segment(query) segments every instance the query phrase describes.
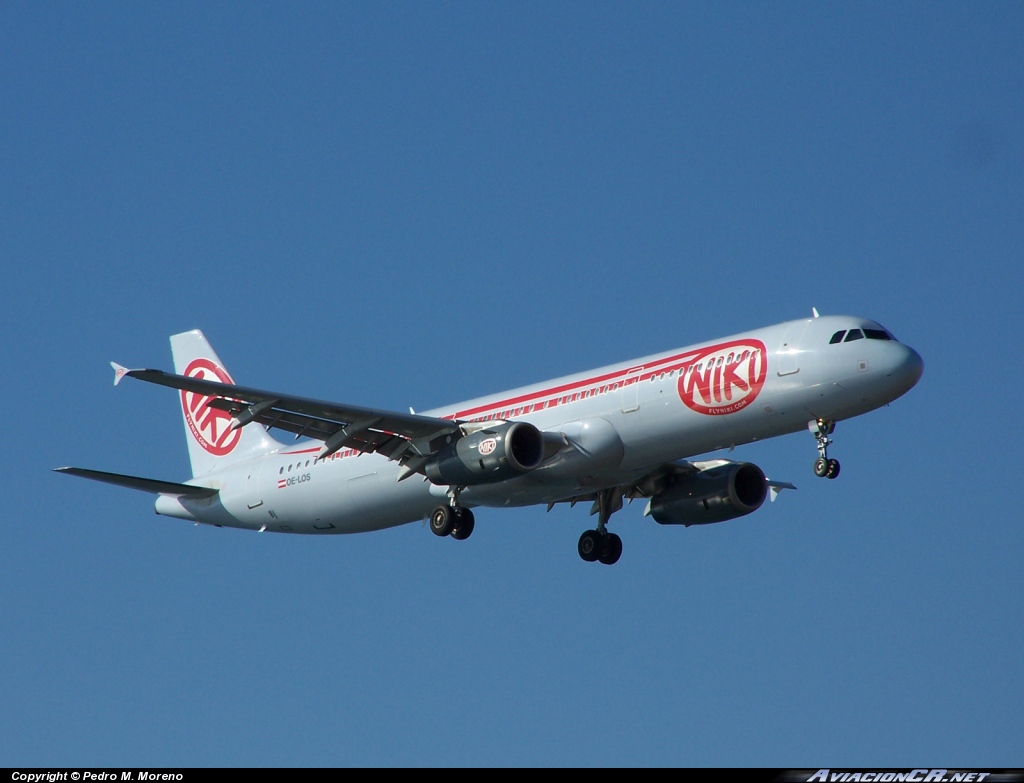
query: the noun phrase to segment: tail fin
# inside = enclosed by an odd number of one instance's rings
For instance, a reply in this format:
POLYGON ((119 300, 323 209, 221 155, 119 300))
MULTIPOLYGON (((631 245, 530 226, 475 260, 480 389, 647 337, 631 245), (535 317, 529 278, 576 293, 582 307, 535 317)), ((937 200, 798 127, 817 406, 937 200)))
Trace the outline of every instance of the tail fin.
MULTIPOLYGON (((212 398, 181 390, 179 396, 184 421, 193 477, 203 476, 219 468, 264 454, 281 445, 271 437, 263 426, 254 423, 235 429, 231 428, 232 419, 228 412, 209 407, 208 403, 212 398)), ((177 374, 234 384, 234 382, 201 331, 194 330, 174 335, 170 339, 175 369, 177 374)))

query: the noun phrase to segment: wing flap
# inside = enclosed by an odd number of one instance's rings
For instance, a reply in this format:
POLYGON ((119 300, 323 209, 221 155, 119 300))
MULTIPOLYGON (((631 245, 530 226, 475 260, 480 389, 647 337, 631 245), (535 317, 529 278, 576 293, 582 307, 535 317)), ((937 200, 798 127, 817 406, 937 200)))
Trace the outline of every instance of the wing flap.
POLYGON ((79 477, 156 494, 177 497, 208 498, 217 494, 219 490, 211 488, 132 476, 73 467, 55 468, 55 472, 79 477))

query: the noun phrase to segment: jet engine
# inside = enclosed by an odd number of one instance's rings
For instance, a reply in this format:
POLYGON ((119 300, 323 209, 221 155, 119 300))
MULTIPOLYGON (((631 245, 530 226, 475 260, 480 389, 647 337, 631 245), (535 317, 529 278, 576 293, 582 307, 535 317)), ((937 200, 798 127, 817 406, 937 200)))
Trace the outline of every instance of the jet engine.
POLYGON ((525 422, 507 422, 470 433, 444 448, 433 456, 424 466, 425 475, 433 484, 466 486, 497 482, 521 475, 538 467, 544 458, 545 448, 542 433, 534 426, 525 422))
POLYGON ((760 508, 767 496, 768 486, 764 473, 758 466, 751 463, 727 463, 681 478, 651 499, 649 512, 659 524, 681 524, 686 526, 720 522, 746 515, 760 508))

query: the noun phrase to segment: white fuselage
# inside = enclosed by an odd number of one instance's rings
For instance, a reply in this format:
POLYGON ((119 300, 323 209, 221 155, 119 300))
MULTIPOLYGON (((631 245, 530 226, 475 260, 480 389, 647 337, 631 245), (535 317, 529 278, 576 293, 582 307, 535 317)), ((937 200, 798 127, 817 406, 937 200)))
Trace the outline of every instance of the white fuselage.
MULTIPOLYGON (((630 484, 664 463, 806 429, 809 420, 844 420, 885 405, 909 390, 921 375, 922 362, 916 351, 892 339, 861 339, 830 344, 830 337, 845 329, 885 331, 874 322, 858 318, 832 316, 790 322, 549 381, 431 411, 427 415, 466 422, 520 420, 534 424, 551 441, 553 454, 538 468, 512 480, 467 487, 460 495, 463 506, 517 506, 554 502, 606 488, 630 484)), ((449 487, 432 485, 417 474, 399 483, 400 466, 380 455, 343 450, 322 461, 316 459, 321 443, 305 441, 187 482, 220 490, 210 499, 159 497, 157 513, 218 525, 289 533, 351 533, 379 529, 420 520, 444 499, 449 487)))

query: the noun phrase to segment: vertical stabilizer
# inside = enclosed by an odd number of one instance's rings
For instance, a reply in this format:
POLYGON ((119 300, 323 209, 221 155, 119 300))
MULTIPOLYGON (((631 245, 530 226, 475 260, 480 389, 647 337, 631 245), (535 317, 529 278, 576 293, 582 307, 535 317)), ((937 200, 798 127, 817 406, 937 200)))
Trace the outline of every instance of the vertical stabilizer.
MULTIPOLYGON (((264 454, 280 446, 261 425, 254 423, 235 429, 231 428, 231 414, 208 406, 212 398, 191 392, 180 391, 179 398, 184 421, 193 477, 204 476, 217 469, 264 454)), ((233 384, 234 382, 201 331, 194 330, 174 335, 170 339, 176 374, 233 384)))

